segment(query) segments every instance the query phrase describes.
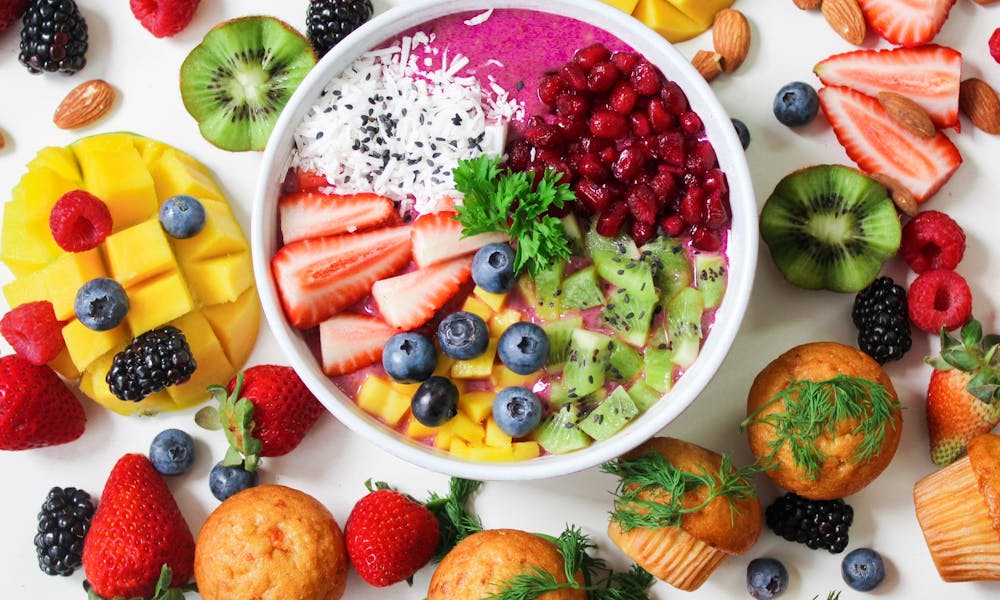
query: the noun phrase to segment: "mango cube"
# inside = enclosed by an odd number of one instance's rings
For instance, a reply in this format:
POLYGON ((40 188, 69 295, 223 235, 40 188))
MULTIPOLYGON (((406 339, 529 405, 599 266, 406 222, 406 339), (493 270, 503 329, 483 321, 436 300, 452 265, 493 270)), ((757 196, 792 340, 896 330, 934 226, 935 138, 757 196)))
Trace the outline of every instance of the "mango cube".
POLYGON ((84 252, 63 254, 55 261, 38 273, 44 280, 47 290, 47 299, 52 303, 57 319, 65 320, 75 316, 74 306, 77 293, 84 284, 94 278, 107 276, 99 249, 95 248, 84 252))
POLYGON ((171 324, 183 332, 196 362, 198 366, 189 380, 183 384, 167 387, 165 391, 179 408, 183 408, 206 401, 210 396, 206 389, 211 384, 225 385, 235 369, 228 359, 208 320, 200 312, 189 312, 171 324))
POLYGON ((103 331, 94 331, 83 325, 79 320, 73 319, 63 327, 62 332, 68 354, 78 371, 84 371, 96 360, 113 349, 125 346, 131 338, 125 324, 121 324, 111 330, 103 331))
POLYGON ((494 366, 491 376, 491 381, 496 389, 500 389, 517 386, 531 388, 538 378, 537 372, 525 375, 517 374, 502 364, 498 364, 494 366))
POLYGON ((494 419, 490 418, 486 421, 485 434, 485 445, 490 447, 499 448, 511 448, 512 442, 511 436, 504 432, 497 424, 494 419))
POLYGON ((612 6, 622 11, 630 14, 634 10, 638 0, 603 0, 603 2, 612 6))
POLYGON ((469 296, 464 303, 460 310, 474 314, 482 318, 484 322, 488 322, 493 314, 493 310, 482 301, 474 296, 469 296))
POLYGON ((395 427, 406 413, 410 405, 410 397, 403 395, 393 389, 388 380, 370 374, 363 382, 358 393, 358 405, 367 412, 382 419, 389 427, 395 427))
POLYGON ((80 372, 73 363, 66 348, 63 348, 55 358, 48 362, 48 366, 58 373, 63 378, 70 381, 75 380, 80 377, 80 372))
POLYGON ((111 274, 120 283, 127 288, 134 284, 160 275, 166 272, 176 270, 177 266, 168 239, 157 218, 152 218, 126 229, 120 230, 106 238, 105 247, 111 274))
POLYGON ((498 338, 509 326, 522 320, 522 316, 520 312, 512 309, 508 309, 494 315, 492 319, 487 323, 492 337, 498 338))
POLYGON ((175 405, 168 395, 164 392, 159 392, 146 397, 141 402, 124 401, 119 399, 112 394, 105 380, 105 376, 110 369, 116 352, 112 351, 99 358, 82 374, 80 382, 80 390, 86 395, 110 410, 122 415, 129 415, 135 413, 147 415, 174 409, 175 405))
POLYGON ((457 438, 451 438, 447 447, 449 452, 450 453, 460 458, 471 460, 470 449, 469 445, 462 440, 457 438))
POLYGON ((194 294, 202 304, 210 305, 235 301, 242 293, 253 285, 253 276, 249 257, 244 253, 236 253, 204 261, 187 263, 183 265, 183 270, 194 294))
POLYGON ((434 446, 439 449, 444 450, 449 450, 451 442, 455 437, 453 433, 450 429, 439 427, 434 439, 434 446))
POLYGON ((473 294, 477 297, 494 312, 499 312, 503 307, 506 302, 507 294, 503 293, 498 294, 487 291, 477 285, 474 287, 473 294))
POLYGON ((182 194, 192 196, 200 200, 209 199, 219 201, 225 201, 222 193, 209 175, 192 160, 173 148, 167 148, 158 159, 150 165, 150 171, 154 178, 157 197, 160 203, 173 196, 182 194))
POLYGON ((62 253, 52 236, 49 226, 49 216, 55 203, 66 193, 81 188, 80 180, 64 178, 50 169, 41 168, 30 171, 23 176, 12 192, 12 200, 4 208, 4 218, 0 253, 8 266, 19 274, 36 270, 49 263, 62 253))
MULTIPOLYGON (((632 14, 636 18, 654 30, 669 41, 675 43, 690 39, 704 32, 711 23, 703 25, 684 13, 666 0, 639 0, 632 14)), ((707 0, 697 0, 702 3, 707 0)))
POLYGON ((417 440, 429 438, 437 435, 440 431, 441 427, 429 427, 421 423, 411 415, 408 420, 406 425, 405 434, 412 439, 417 439, 417 440))
POLYGON ((238 223, 233 216, 228 206, 224 203, 206 199, 201 199, 206 213, 206 221, 203 231, 190 238, 172 240, 179 261, 183 264, 204 260, 235 253, 248 252, 249 248, 238 223))
POLYGON ((515 460, 526 460, 540 456, 541 452, 539 444, 535 441, 526 441, 522 442, 514 442, 512 445, 512 450, 515 460))
MULTIPOLYGON (((449 376, 452 365, 456 362, 455 359, 439 353, 437 365, 432 375, 442 376, 446 377, 449 376)), ((459 388, 461 391, 461 382, 454 382, 459 388)))
POLYGON ((43 169, 49 169, 65 180, 80 182, 82 177, 78 163, 74 154, 70 148, 52 146, 41 149, 32 160, 27 163, 28 171, 43 169))
POLYGON ((390 384, 393 390, 401 394, 412 398, 413 395, 420 386, 420 383, 403 383, 392 380, 390 384))
POLYGON ((459 379, 468 379, 487 378, 491 375, 496 354, 497 348, 497 338, 491 338, 486 350, 479 356, 475 358, 467 360, 458 360, 451 367, 451 377, 459 379))
POLYGON ((480 446, 484 443, 485 431, 484 426, 468 417, 463 412, 459 411, 454 417, 442 426, 442 429, 447 429, 451 431, 453 435, 458 437, 475 446, 480 446))
POLYGON ((38 271, 22 276, 4 285, 3 293, 9 307, 13 308, 26 303, 47 300, 48 292, 46 280, 43 271, 38 271))
POLYGON ((255 289, 251 286, 233 302, 213 305, 204 307, 202 311, 212 327, 227 357, 234 368, 238 368, 246 362, 256 342, 259 327, 260 315, 259 300, 255 289))
POLYGON ((480 391, 476 392, 470 392, 460 395, 458 404, 459 410, 478 423, 482 423, 492 412, 492 407, 495 396, 495 393, 490 391, 480 391))
MULTIPOLYGON (((132 145, 131 136, 119 140, 87 138, 81 139, 72 146, 80 165, 85 185, 90 192, 105 202, 111 212, 114 231, 119 231, 156 216, 158 208, 154 182, 137 150, 132 145)), ((98 136, 103 138, 112 136, 98 136)))
POLYGON ((193 310, 194 304, 187 287, 177 270, 158 278, 126 289, 129 300, 129 310, 126 315, 126 320, 133 333, 137 335, 165 324, 193 310))
POLYGON ((717 12, 732 5, 735 0, 670 0, 671 4, 682 13, 698 24, 706 29, 712 25, 717 12))

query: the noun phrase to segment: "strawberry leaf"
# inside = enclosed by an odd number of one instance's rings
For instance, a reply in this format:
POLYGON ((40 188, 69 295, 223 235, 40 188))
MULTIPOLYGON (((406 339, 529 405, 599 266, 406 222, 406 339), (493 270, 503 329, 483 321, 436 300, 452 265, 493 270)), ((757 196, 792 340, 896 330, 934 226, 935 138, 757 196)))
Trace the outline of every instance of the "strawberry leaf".
POLYGON ((237 466, 241 464, 248 471, 254 471, 258 468, 262 442, 252 434, 255 427, 253 403, 248 398, 240 396, 244 381, 244 375, 241 371, 237 376, 232 394, 223 386, 210 386, 209 390, 218 402, 217 415, 230 446, 223 461, 224 466, 237 466))
POLYGON ((977 347, 982 339, 983 333, 981 324, 976 319, 972 319, 961 328, 961 335, 963 344, 968 348, 977 347))
POLYGON ((214 431, 222 429, 222 424, 218 409, 212 406, 206 406, 196 412, 194 419, 197 425, 202 428, 207 430, 214 431))
POLYGON ((940 333, 941 341, 941 349, 942 353, 946 350, 956 346, 959 346, 960 344, 959 340, 950 335, 943 326, 940 333))
POLYGON ((969 351, 959 347, 954 347, 942 352, 942 357, 947 363, 956 368, 963 371, 970 372, 974 371, 980 366, 980 361, 969 351))
POLYGON ((972 395, 981 401, 987 404, 991 403, 997 395, 1000 386, 994 385, 971 386, 971 384, 965 389, 972 395))
POLYGON ((934 357, 929 357, 925 358, 925 362, 936 370, 947 371, 953 367, 948 363, 940 356, 936 356, 934 357))

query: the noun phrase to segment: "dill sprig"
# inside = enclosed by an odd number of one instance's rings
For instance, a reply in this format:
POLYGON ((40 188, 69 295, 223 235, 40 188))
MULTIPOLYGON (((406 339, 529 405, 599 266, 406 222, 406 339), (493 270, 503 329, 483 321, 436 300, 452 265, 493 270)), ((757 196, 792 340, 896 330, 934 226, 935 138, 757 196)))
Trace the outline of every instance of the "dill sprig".
POLYGON ((468 160, 461 160, 453 171, 456 189, 464 195, 464 201, 456 206, 457 220, 463 225, 463 237, 492 232, 505 232, 516 245, 514 268, 518 272, 525 270, 532 276, 571 256, 570 243, 560 220, 547 213, 552 208, 562 208, 565 203, 575 199, 575 194, 567 183, 557 183, 561 175, 556 171, 547 168, 536 184, 533 173, 509 171, 500 168, 500 158, 483 156, 468 160))
POLYGON ((620 458, 602 465, 601 470, 619 477, 619 482, 614 494, 616 498, 611 517, 626 533, 636 528, 657 529, 680 525, 684 515, 699 512, 715 499, 721 497, 727 500, 734 517, 737 510, 736 502, 757 496, 750 479, 762 470, 756 464, 737 469, 732 462, 731 455, 723 455, 718 473, 713 474, 702 468, 700 472, 690 472, 677 468, 657 452, 651 452, 636 458, 628 459, 620 458), (705 500, 699 504, 685 507, 685 494, 699 487, 707 488, 705 500))
POLYGON ((565 589, 585 590, 588 600, 648 600, 647 589, 653 584, 653 576, 635 564, 628 572, 617 572, 607 566, 605 560, 592 556, 591 551, 597 547, 577 526, 569 525, 558 537, 542 536, 555 544, 564 562, 565 583, 560 583, 554 574, 536 567, 498 584, 499 591, 483 600, 533 600, 547 593, 565 589), (576 581, 577 572, 582 573, 583 582, 576 581))
POLYGON ((480 517, 468 508, 469 501, 474 493, 482 486, 482 482, 453 477, 449 481, 449 492, 447 496, 443 497, 432 491, 425 505, 435 516, 439 523, 439 543, 432 562, 439 562, 459 542, 470 535, 482 531, 483 527, 480 517))
POLYGON ((774 439, 769 443, 770 453, 762 462, 766 465, 774 465, 777 453, 787 444, 796 467, 802 468, 808 477, 816 479, 826 458, 815 442, 820 435, 834 435, 838 422, 853 418, 859 422, 851 434, 861 434, 862 439, 855 449, 851 460, 857 463, 867 462, 879 453, 884 443, 888 426, 896 427, 892 416, 902 406, 883 385, 870 380, 841 374, 823 381, 802 380, 794 381, 759 407, 740 424, 741 431, 753 424, 766 424, 774 429, 774 439), (785 411, 761 415, 761 413, 776 402, 783 402, 785 411))
MULTIPOLYGON (((834 590, 829 592, 825 600, 840 600, 840 590, 834 590)), ((817 595, 818 596, 814 596, 812 600, 819 600, 821 596, 817 595)))

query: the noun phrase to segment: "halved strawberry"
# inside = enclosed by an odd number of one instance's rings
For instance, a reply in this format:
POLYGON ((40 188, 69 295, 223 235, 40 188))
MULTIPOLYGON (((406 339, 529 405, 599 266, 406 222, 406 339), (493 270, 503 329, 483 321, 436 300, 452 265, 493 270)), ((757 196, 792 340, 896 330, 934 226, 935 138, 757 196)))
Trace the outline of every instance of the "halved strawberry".
POLYGON ((326 374, 332 376, 347 374, 375 363, 381 359, 383 348, 390 337, 399 331, 377 318, 360 314, 340 313, 321 323, 319 327, 323 369, 326 374))
POLYGON ((414 222, 412 236, 414 260, 418 267, 425 267, 446 260, 472 253, 490 243, 508 241, 508 235, 501 233, 486 233, 462 238, 462 225, 454 218, 455 212, 439 212, 423 215, 414 222))
POLYGON ((907 97, 925 109, 939 129, 958 125, 958 103, 961 78, 962 55, 954 49, 937 45, 928 45, 919 47, 876 50, 858 50, 831 56, 821 61, 814 67, 814 71, 824 84, 846 86, 873 97, 882 91, 892 91, 907 97))
POLYGON ((297 241, 282 247, 272 259, 272 272, 288 319, 296 328, 309 329, 365 297, 370 291, 373 283, 398 271, 411 259, 410 227, 391 227, 371 231, 297 241))
POLYGON ((891 117, 875 98, 842 86, 826 86, 819 91, 820 103, 839 141, 851 159, 865 172, 888 175, 903 184, 914 196, 917 202, 923 202, 936 192, 951 176, 963 160, 958 150, 944 134, 939 132, 933 138, 925 138, 909 131, 891 117))
POLYGON ((426 323, 452 298, 469 279, 471 275, 471 257, 461 257, 445 262, 436 264, 394 277, 376 282, 372 288, 372 293, 381 314, 387 323, 399 329, 410 330, 426 323))
POLYGON ((278 207, 283 241, 287 244, 298 240, 364 230, 384 223, 394 216, 394 207, 392 201, 379 195, 367 193, 350 195, 336 195, 317 192, 301 192, 283 195, 279 200, 278 207))
POLYGON ((869 26, 886 40, 898 46, 917 46, 931 42, 941 29, 949 14, 951 8, 957 0, 858 0, 869 26))
POLYGON ((327 187, 331 185, 325 176, 319 173, 314 172, 301 169, 297 169, 294 173, 295 177, 295 187, 297 191, 315 191, 327 187))

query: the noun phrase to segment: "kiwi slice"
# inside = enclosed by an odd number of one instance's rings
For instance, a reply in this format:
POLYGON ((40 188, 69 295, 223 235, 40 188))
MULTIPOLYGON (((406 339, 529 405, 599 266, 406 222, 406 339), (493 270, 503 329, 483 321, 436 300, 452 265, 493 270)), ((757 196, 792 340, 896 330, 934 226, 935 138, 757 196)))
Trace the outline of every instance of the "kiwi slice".
POLYGON ((854 293, 866 287, 878 276, 884 263, 898 251, 901 238, 901 226, 894 206, 885 187, 855 169, 837 165, 818 165, 794 172, 782 179, 764 205, 760 219, 761 234, 783 276, 790 282, 802 288, 854 293))
POLYGON ((639 409, 624 388, 619 386, 614 389, 609 396, 584 418, 579 422, 579 428, 595 440, 600 441, 608 439, 623 428, 639 414, 639 409))
POLYGON ((278 116, 302 80, 316 63, 316 57, 308 40, 289 25, 275 18, 262 16, 249 16, 225 22, 210 30, 201 43, 192 50, 182 64, 180 74, 180 88, 184 106, 195 119, 204 138, 220 148, 231 151, 262 150, 266 145, 278 116))
POLYGON ((588 266, 565 278, 562 284, 562 308, 566 311, 579 311, 606 304, 606 300, 594 267, 588 266))

